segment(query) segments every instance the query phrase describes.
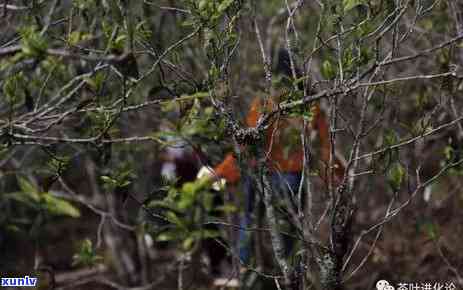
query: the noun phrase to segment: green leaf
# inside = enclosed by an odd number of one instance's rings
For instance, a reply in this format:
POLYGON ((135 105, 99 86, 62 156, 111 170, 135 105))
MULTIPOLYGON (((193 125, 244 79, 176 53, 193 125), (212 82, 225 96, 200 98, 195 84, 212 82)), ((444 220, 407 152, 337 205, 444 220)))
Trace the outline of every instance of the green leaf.
POLYGON ((388 173, 388 182, 394 192, 400 189, 401 185, 403 182, 405 175, 405 170, 400 163, 396 162, 394 166, 391 167, 388 173))
POLYGON ((207 0, 200 0, 198 6, 198 8, 200 11, 206 9, 209 1, 207 0))
POLYGON ((181 199, 179 200, 177 204, 179 209, 181 210, 185 210, 189 208, 193 205, 195 201, 196 191, 196 185, 192 182, 187 182, 182 188, 182 194, 180 195, 181 199))
POLYGON ((188 195, 192 196, 197 192, 198 188, 198 184, 194 182, 187 182, 183 184, 182 188, 182 192, 188 195))
POLYGON ((322 65, 322 68, 321 72, 323 77, 328 80, 334 79, 336 75, 336 71, 335 69, 329 60, 325 60, 322 65))
POLYGON ((92 35, 81 31, 72 31, 68 37, 68 42, 73 45, 75 45, 82 41, 88 40, 92 38, 92 35))
POLYGON ((149 29, 146 21, 142 21, 136 25, 135 29, 137 36, 138 36, 144 39, 149 40, 152 35, 152 30, 149 29))
POLYGON ((166 213, 166 217, 168 221, 176 225, 180 228, 182 229, 186 229, 187 228, 184 221, 180 218, 174 212, 170 211, 166 213))
POLYGON ((39 33, 34 26, 29 26, 27 27, 23 27, 20 31, 22 47, 22 51, 25 55, 33 57, 43 57, 48 47, 48 43, 39 33))
POLYGON ((92 91, 98 92, 100 91, 103 85, 105 78, 106 78, 104 73, 100 72, 98 72, 92 77, 85 78, 86 83, 94 90, 92 91))
POLYGON ((31 207, 35 209, 39 209, 40 205, 40 195, 35 186, 26 179, 22 177, 18 177, 18 181, 21 191, 16 192, 12 192, 3 194, 3 198, 14 200, 18 202, 31 207))
POLYGON ((65 200, 55 197, 48 193, 44 193, 43 198, 45 202, 46 209, 52 214, 57 215, 62 215, 71 217, 76 218, 80 217, 80 211, 69 202, 65 200))
POLYGON ((388 146, 387 147, 395 145, 399 142, 399 138, 396 132, 392 130, 387 130, 384 135, 384 146, 388 146))
POLYGON ((454 153, 455 150, 454 150, 452 146, 448 145, 444 148, 444 155, 446 160, 452 160, 455 154, 454 153))
POLYGON ((128 35, 124 34, 120 34, 122 35, 118 35, 111 45, 111 48, 117 51, 123 51, 124 49, 125 42, 128 37, 128 35))
POLYGON ((111 177, 107 176, 101 176, 100 179, 105 183, 108 185, 112 186, 116 186, 117 185, 117 181, 111 177))
POLYGON ((223 13, 234 1, 235 0, 226 0, 222 1, 219 5, 217 9, 219 13, 223 13))
POLYGON ((344 13, 359 5, 365 4, 365 1, 363 0, 343 0, 344 13))
POLYGON ((131 181, 127 180, 125 181, 124 181, 118 185, 118 186, 122 188, 125 187, 126 187, 131 184, 131 181))
POLYGON ((186 251, 190 250, 192 247, 195 241, 193 238, 194 237, 188 237, 183 241, 182 246, 182 248, 186 251))
POLYGON ((19 72, 17 73, 12 75, 7 78, 3 84, 3 92, 6 97, 7 97, 7 101, 12 105, 19 103, 24 97, 24 91, 23 89, 26 85, 24 77, 23 72, 19 72))
POLYGON ((174 231, 167 231, 160 234, 156 237, 156 241, 173 241, 178 239, 180 235, 176 232, 174 231))
POLYGON ((92 243, 90 239, 86 239, 82 241, 82 242, 77 253, 73 256, 73 261, 72 265, 74 266, 78 265, 87 266, 92 266, 103 259, 101 256, 97 255, 93 247, 92 243))
POLYGON ((21 190, 21 192, 25 194, 26 196, 34 201, 39 201, 40 197, 39 198, 39 193, 36 187, 26 179, 22 177, 19 177, 18 180, 19 186, 21 190))

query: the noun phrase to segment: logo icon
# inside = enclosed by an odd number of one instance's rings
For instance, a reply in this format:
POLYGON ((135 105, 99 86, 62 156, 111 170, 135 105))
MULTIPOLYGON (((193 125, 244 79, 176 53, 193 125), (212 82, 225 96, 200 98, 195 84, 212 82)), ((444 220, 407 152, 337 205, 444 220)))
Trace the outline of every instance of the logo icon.
POLYGON ((390 285, 388 281, 384 280, 379 280, 376 284, 376 289, 379 290, 395 290, 395 288, 391 285, 390 285))

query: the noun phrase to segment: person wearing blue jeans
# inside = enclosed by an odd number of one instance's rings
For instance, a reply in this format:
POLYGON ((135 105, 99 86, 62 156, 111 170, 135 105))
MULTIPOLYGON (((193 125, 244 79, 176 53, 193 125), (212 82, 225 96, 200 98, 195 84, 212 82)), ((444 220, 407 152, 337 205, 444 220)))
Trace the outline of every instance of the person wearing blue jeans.
MULTIPOLYGON (((247 177, 244 181, 244 211, 241 217, 238 243, 239 257, 244 266, 250 264, 253 231, 248 229, 253 227, 253 214, 257 218, 262 218, 259 214, 258 206, 263 206, 262 199, 258 195, 257 184, 252 183, 251 178, 247 177)), ((271 174, 271 182, 273 197, 275 201, 279 200, 288 199, 291 204, 296 198, 297 192, 298 192, 301 179, 301 175, 300 172, 284 172, 282 173, 275 173, 271 174)), ((294 239, 283 234, 283 239, 285 248, 285 252, 288 256, 294 248, 294 239)))

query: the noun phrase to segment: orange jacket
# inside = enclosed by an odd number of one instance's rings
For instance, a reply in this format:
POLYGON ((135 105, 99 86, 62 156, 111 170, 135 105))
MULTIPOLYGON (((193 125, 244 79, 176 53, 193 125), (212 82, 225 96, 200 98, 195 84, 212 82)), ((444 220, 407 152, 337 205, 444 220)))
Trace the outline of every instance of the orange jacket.
MULTIPOLYGON (((274 121, 272 125, 266 130, 266 151, 269 155, 269 166, 274 169, 284 172, 298 172, 302 171, 304 154, 299 132, 303 124, 301 118, 289 117, 285 116, 274 121)), ((320 143, 320 160, 324 168, 329 163, 330 153, 329 128, 326 117, 317 104, 313 110, 314 115, 310 125, 311 129, 318 132, 320 143)), ((240 177, 240 172, 235 158, 232 153, 228 153, 223 161, 215 167, 215 171, 218 176, 227 180, 228 183, 235 183, 239 181, 240 177)), ((255 127, 261 114, 260 110, 264 107, 260 98, 255 98, 252 103, 246 118, 246 124, 250 127, 255 127)), ((337 157, 335 160, 335 178, 339 182, 344 173, 344 165, 337 157)), ((269 101, 266 107, 271 110, 275 105, 273 102, 269 101)), ((325 176, 325 169, 321 169, 321 176, 325 176)))

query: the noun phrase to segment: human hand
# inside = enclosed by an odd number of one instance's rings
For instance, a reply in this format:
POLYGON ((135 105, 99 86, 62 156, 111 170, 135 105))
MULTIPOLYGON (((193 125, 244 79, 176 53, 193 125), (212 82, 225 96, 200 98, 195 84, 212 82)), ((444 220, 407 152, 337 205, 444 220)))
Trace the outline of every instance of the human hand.
POLYGON ((224 189, 226 184, 226 180, 222 178, 219 178, 215 173, 212 168, 205 166, 204 166, 198 171, 197 176, 197 180, 200 180, 205 183, 209 183, 212 182, 212 188, 215 190, 220 191, 224 189))

